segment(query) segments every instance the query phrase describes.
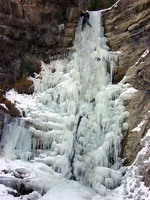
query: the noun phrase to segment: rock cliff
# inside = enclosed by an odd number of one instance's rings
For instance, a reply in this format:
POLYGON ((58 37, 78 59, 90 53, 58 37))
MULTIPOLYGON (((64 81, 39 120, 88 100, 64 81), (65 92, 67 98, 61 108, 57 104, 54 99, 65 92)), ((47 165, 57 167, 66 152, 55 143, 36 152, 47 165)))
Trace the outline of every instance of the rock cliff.
MULTIPOLYGON (((123 149, 122 156, 126 159, 125 162, 126 165, 130 165, 134 160, 137 154, 141 147, 140 141, 150 127, 150 116, 149 114, 150 106, 150 44, 150 1, 148 0, 120 0, 112 9, 107 11, 103 13, 103 20, 105 28, 105 34, 108 39, 109 45, 113 51, 119 51, 118 67, 114 75, 114 83, 118 83, 120 81, 131 84, 136 90, 137 88, 137 93, 133 95, 131 99, 125 102, 126 107, 130 114, 129 118, 127 120, 129 126, 128 131, 124 138, 123 143, 123 149), (140 125, 140 130, 133 129, 139 125, 140 125)), ((144 175, 148 186, 150 184, 149 179, 147 175, 144 175)), ((147 174, 146 169, 141 174, 147 174)))
POLYGON ((25 77, 34 72, 39 72, 41 63, 40 64, 40 60, 48 62, 52 59, 65 56, 69 49, 68 49, 72 44, 74 38, 74 34, 76 23, 79 17, 79 11, 76 1, 62 0, 0 0, 0 40, 1 44, 0 59, 0 79, 1 89, 6 89, 11 88, 16 81, 21 77, 25 77))

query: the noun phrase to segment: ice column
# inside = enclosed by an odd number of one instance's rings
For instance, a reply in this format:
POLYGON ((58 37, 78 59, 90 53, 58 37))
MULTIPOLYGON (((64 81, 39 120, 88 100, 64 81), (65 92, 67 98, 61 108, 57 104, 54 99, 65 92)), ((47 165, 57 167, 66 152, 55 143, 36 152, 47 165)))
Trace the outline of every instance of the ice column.
POLYGON ((80 84, 79 93, 79 111, 76 116, 78 123, 78 127, 76 133, 76 139, 74 142, 74 146, 75 150, 73 164, 73 178, 78 181, 91 186, 96 191, 104 194, 106 188, 112 189, 120 184, 122 174, 119 170, 121 166, 121 160, 119 156, 121 150, 120 145, 122 137, 122 124, 126 115, 123 104, 119 96, 122 90, 120 85, 112 85, 112 75, 117 58, 117 54, 110 51, 106 44, 107 39, 104 36, 101 18, 101 14, 98 10, 97 12, 91 12, 90 23, 92 24, 92 28, 87 26, 82 33, 79 27, 76 34, 75 47, 76 51, 73 55, 73 59, 72 63, 74 71, 79 72, 79 80, 80 84))

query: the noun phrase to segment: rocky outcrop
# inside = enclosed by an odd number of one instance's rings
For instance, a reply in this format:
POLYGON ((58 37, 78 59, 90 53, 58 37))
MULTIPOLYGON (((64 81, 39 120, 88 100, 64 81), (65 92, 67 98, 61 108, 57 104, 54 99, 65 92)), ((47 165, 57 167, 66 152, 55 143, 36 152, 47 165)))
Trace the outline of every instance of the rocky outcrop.
POLYGON ((145 93, 145 92, 140 91, 133 95, 133 96, 131 100, 127 103, 126 107, 127 109, 130 113, 130 115, 126 122, 128 123, 129 128, 123 140, 123 144, 122 155, 124 159, 125 157, 125 165, 130 165, 134 161, 137 154, 140 150, 141 148, 140 141, 144 136, 150 128, 150 111, 149 113, 150 107, 150 96, 145 93))
MULTIPOLYGON (((15 104, 16 103, 13 103, 5 97, 5 92, 1 90, 0 91, 0 110, 5 111, 3 112, 8 113, 11 115, 9 116, 16 117, 22 117, 22 111, 17 108, 15 104)), ((3 122, 3 118, 1 118, 2 123, 3 122)))
POLYGON ((150 1, 146 0, 136 0, 138 1, 130 0, 120 0, 111 10, 107 10, 104 14, 104 19, 105 33, 108 39, 109 46, 110 46, 113 51, 119 51, 119 62, 117 70, 114 77, 114 81, 115 83, 119 82, 123 78, 127 71, 139 58, 148 47, 149 45, 150 31, 150 27, 149 23, 150 19, 150 1))
POLYGON ((150 47, 149 39, 150 41, 150 1, 148 0, 121 0, 110 10, 108 10, 103 13, 103 20, 105 28, 105 34, 108 39, 108 43, 111 49, 119 52, 118 65, 117 69, 114 75, 114 83, 117 83, 122 80, 125 83, 129 83, 139 91, 135 94, 134 94, 132 98, 125 103, 127 110, 131 113, 127 120, 129 128, 124 138, 123 143, 123 149, 122 154, 125 159, 126 157, 125 164, 130 165, 134 160, 138 152, 141 148, 140 141, 150 127, 150 118, 149 114, 150 104, 150 65, 150 54, 148 50, 150 47), (134 128, 138 126, 140 123, 140 131, 134 131, 134 128))
POLYGON ((30 72, 39 72, 41 64, 40 60, 47 62, 58 57, 62 57, 66 55, 65 53, 72 44, 74 37, 75 27, 79 17, 79 10, 76 1, 65 0, 50 0, 0 0, 0 18, 1 22, 0 27, 0 40, 1 44, 0 59, 0 84, 1 89, 7 89, 11 88, 16 81, 22 77, 28 76, 30 72))

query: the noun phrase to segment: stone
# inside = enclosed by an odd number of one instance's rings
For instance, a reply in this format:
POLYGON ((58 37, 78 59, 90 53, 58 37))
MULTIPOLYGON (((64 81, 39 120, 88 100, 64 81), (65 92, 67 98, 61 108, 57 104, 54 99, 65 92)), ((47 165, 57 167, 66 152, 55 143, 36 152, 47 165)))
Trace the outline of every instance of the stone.
MULTIPOLYGON (((38 63, 42 60, 45 62, 49 62, 49 54, 45 53, 50 49, 54 52, 58 52, 63 47, 65 52, 65 49, 70 47, 74 38, 75 25, 65 31, 67 22, 68 23, 76 24, 79 18, 79 12, 78 5, 76 1, 64 0, 51 0, 51 3, 47 0, 43 1, 39 0, 32 0, 28 1, 22 0, 21 1, 15 0, 0 0, 0 18, 1 22, 0 33, 1 37, 0 38, 2 52, 1 50, 0 55, 0 69, 1 73, 0 80, 0 89, 9 89, 14 86, 12 85, 16 82, 21 78, 26 76, 32 71, 39 73, 39 67, 38 63), (63 30, 59 30, 58 28, 61 24, 65 24, 63 30), (28 57, 30 57, 32 61, 29 60, 28 57), (32 60, 37 60, 35 62, 32 60)), ((56 57, 54 54, 51 59, 56 57)))
POLYGON ((113 9, 109 10, 108 10, 103 14, 104 18, 105 34, 107 38, 108 36, 108 42, 110 46, 113 51, 118 51, 120 52, 119 57, 119 66, 116 71, 116 73, 114 77, 114 82, 116 83, 120 81, 126 73, 129 68, 130 67, 134 64, 146 49, 144 48, 147 48, 147 41, 149 40, 148 35, 149 30, 150 32, 149 22, 150 18, 149 11, 150 10, 149 5, 150 3, 146 0, 138 0, 135 4, 135 1, 129 1, 121 0, 113 9))

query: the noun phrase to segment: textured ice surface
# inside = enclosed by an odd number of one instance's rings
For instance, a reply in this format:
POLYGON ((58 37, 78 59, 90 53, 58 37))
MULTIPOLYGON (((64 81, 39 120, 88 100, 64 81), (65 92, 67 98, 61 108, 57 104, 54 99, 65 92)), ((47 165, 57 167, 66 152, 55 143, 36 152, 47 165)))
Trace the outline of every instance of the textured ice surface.
POLYGON ((112 189, 116 187, 120 184, 122 176, 121 163, 119 156, 121 150, 120 145, 122 138, 122 129, 126 129, 127 125, 123 123, 128 114, 124 109, 123 100, 120 96, 122 89, 122 84, 112 85, 112 75, 115 69, 117 57, 117 53, 111 52, 106 44, 107 40, 104 36, 104 31, 102 25, 100 11, 92 12, 90 21, 92 25, 91 29, 88 25, 82 33, 80 29, 81 21, 80 21, 76 31, 76 35, 72 54, 70 60, 60 60, 54 61, 49 64, 42 63, 42 72, 34 77, 35 91, 34 95, 19 95, 11 91, 7 93, 7 97, 16 101, 17 106, 26 112, 24 119, 12 119, 6 118, 2 142, 4 146, 4 154, 6 158, 14 160, 19 159, 26 161, 29 165, 30 170, 36 173, 29 179, 38 190, 44 189, 46 191, 53 186, 54 182, 58 182, 64 178, 75 180, 91 188, 96 192, 103 195, 106 195, 106 189, 112 189), (53 68, 57 69, 53 74, 51 70, 53 68), (46 180, 44 185, 43 180, 46 180))

